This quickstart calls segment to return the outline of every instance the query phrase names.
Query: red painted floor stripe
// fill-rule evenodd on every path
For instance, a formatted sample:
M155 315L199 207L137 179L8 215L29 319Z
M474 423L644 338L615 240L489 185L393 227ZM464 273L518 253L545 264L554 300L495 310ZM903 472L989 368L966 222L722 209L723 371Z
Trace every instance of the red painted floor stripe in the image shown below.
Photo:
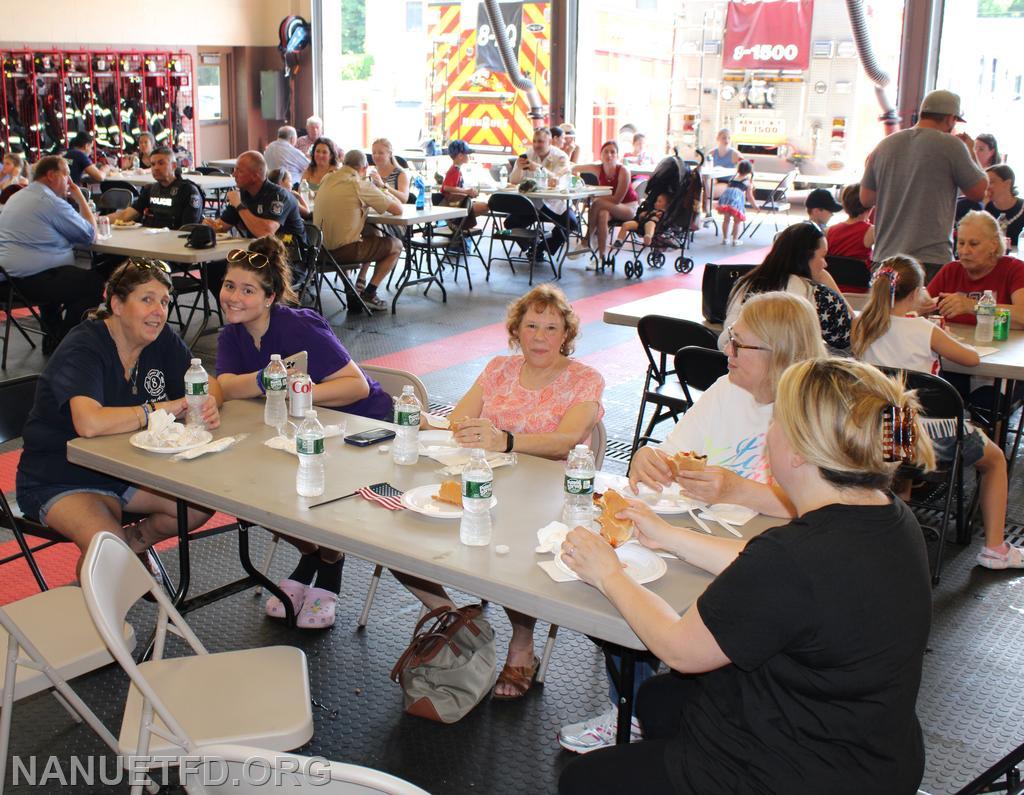
M580 362L595 368L604 377L606 389L637 379L645 374L648 363L642 347L638 338L634 338L627 341L600 351L578 358Z
M494 323L472 330L368 360L368 364L406 370L420 376L463 363L482 356L495 355L507 349L507 336L503 323ZM689 274L653 279L628 285L574 301L573 306L583 323L600 321L605 309L672 289L683 287L699 290L702 277L702 268L698 267ZM716 259L719 264L753 262L759 262L767 251L766 247L745 251Z

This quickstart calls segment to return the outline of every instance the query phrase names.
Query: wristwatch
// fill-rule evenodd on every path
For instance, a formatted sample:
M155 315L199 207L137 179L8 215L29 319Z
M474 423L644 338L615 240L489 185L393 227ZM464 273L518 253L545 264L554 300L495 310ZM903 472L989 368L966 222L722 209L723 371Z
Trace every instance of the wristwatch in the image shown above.
M504 451L506 453L511 453L514 445L514 436L510 431L506 430L504 431L507 436L507 440L506 447Z

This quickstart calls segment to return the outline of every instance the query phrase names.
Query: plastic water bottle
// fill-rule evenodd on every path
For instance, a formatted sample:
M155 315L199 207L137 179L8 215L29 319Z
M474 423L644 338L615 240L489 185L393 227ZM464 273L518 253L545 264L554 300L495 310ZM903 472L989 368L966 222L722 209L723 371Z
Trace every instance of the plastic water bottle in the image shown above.
M302 179L299 184L299 194L307 203L310 199L310 188L309 183L306 179Z
M975 341L982 342L989 342L993 341L994 323L997 304L993 291L987 289L977 304L976 315Z
M132 156L132 169L136 171L140 169L141 163L140 159L137 153Z
M203 426L202 410L209 394L209 377L202 365L201 359L192 357L189 368L184 375L185 393L188 407L186 425L191 426Z
M395 463L401 465L412 465L417 463L419 454L418 439L420 420L421 405L411 385L404 385L401 397L396 399L394 409L394 423L398 426L395 439L392 448L392 458Z
M462 478L463 487L462 492L463 512L460 524L460 543L471 546L485 546L491 543L492 527L490 507L492 497L493 475L484 451L475 447L470 453L470 459L463 471Z
M508 184L509 171L506 165L502 165L499 170L499 181L502 187L507 186Z
M414 185L417 191L416 206L415 204L417 210L423 210L425 207L425 186L423 180L418 176L414 180Z
M270 362L264 370L262 375L266 398L264 417L264 421L266 425L280 429L287 422L287 393L288 379L287 370L279 354L272 354Z
M564 481L564 502L562 520L571 529L577 526L582 526L592 530L593 514L593 498L595 471L595 463L592 451L585 444L579 444L570 453L567 460Z
M316 410L311 409L306 411L305 416L296 433L296 450L299 461L296 477L296 491L299 496L314 497L322 495L325 489L324 442L325 436L323 427L318 419Z

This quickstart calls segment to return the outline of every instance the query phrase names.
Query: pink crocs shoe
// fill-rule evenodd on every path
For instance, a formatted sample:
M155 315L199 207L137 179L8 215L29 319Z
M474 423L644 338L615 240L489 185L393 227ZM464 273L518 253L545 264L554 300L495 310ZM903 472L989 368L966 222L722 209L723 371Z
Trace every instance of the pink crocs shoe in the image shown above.
M335 614L338 595L330 591L310 586L306 591L305 599L297 620L297 627L305 629L325 629L331 627L335 622Z
M290 599L296 614L298 614L303 606L308 586L302 583L289 579L284 579L279 582L279 587ZM265 612L268 617L277 618L286 618L286 612L284 604L275 596L271 596L266 603Z

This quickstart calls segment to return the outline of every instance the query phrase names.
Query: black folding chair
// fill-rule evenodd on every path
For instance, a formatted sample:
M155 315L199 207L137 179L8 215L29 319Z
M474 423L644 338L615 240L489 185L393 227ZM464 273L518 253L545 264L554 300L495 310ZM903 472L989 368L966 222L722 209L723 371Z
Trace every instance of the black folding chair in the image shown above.
M133 199L138 198L139 194L138 188L125 180L114 180L105 180L99 183L101 195L113 190L124 190L129 192Z
M443 270L446 265L452 269L456 284L460 268L465 271L469 289L473 290L469 265L469 249L473 249L476 255L484 265L489 281L489 264L480 253L478 241L482 236L482 227L466 228L467 219L454 219L445 226L436 226L432 228L429 235L421 233L413 235L410 239L410 249L415 253L427 256L432 256L437 260L439 277L443 282ZM441 193L431 195L434 206L452 206ZM474 202L473 198L466 196L456 205L468 210Z
M860 259L835 255L826 255L827 269L840 289L845 292L862 293L867 291L870 284L871 270L869 265Z
M4 269L0 266L0 299L4 313L4 326L2 348L2 356L0 356L0 369L6 369L11 327L15 327L33 349L37 346L29 336L30 332L44 338L48 332L44 326L35 305L26 299L17 288L16 280L11 279ZM26 309L39 326L23 325L14 317L14 310Z
M916 391L925 418L945 421L956 439L952 460L948 462L936 462L936 469L925 473L919 468L907 465L901 466L896 477L922 483L911 495L910 506L935 509L937 500L942 499L942 512L938 528L933 528L938 536L938 541L932 569L932 583L939 584L945 541L954 495L956 499L956 517L957 539L965 544L969 539L966 526L967 515L964 508L964 492L962 451L966 431L963 399L954 387L942 377L914 371L903 371L892 368L882 368L887 374L905 378L907 387Z
M693 346L717 350L717 335L702 325L692 321L655 315L641 317L637 328L639 337L649 362L646 374L631 451L631 455L644 442L651 440L651 435L656 425L671 417L675 422L694 402L684 387L673 377L676 373L675 369L669 369L669 356L674 357L681 348ZM649 403L655 405L655 411L642 434L645 412Z
M751 220L745 224L739 238L747 236L752 237L760 228L763 222L762 218L766 215L775 215L774 225L777 234L779 230L778 216L787 214L791 207L788 197L788 192L797 173L796 168L784 174L775 187L770 189L755 188L754 193L755 198L759 203L755 209L758 219L756 224L751 230Z
M594 187L599 186L599 180L597 174L587 171L582 171L579 175L584 183L589 186Z
M678 350L674 357L675 374L688 400L693 403L720 378L728 373L728 356L716 348L691 345Z
M298 245L297 250L297 257L293 266L293 282L292 286L297 296L299 305L303 306L310 302L316 307L317 311L322 314L319 295L318 282L319 277L318 264L320 259L323 240L322 230L317 226L311 223L305 223L305 242Z
M128 207L132 204L134 197L130 192L120 188L114 188L102 192L97 203L97 209L102 216Z
M537 208L527 196L521 194L499 192L491 195L488 202L489 209L497 213L504 213L511 217L528 219L524 226L504 229L494 229L492 233L492 244L496 239L504 251L504 259L509 262L513 274L515 274L514 261L529 263L529 284L532 285L534 270L541 252L541 246L546 253L555 279L561 277L554 263L555 256L551 246L553 224L542 221ZM530 254L513 256L511 245L520 244ZM489 280L491 262L488 262L487 271Z

